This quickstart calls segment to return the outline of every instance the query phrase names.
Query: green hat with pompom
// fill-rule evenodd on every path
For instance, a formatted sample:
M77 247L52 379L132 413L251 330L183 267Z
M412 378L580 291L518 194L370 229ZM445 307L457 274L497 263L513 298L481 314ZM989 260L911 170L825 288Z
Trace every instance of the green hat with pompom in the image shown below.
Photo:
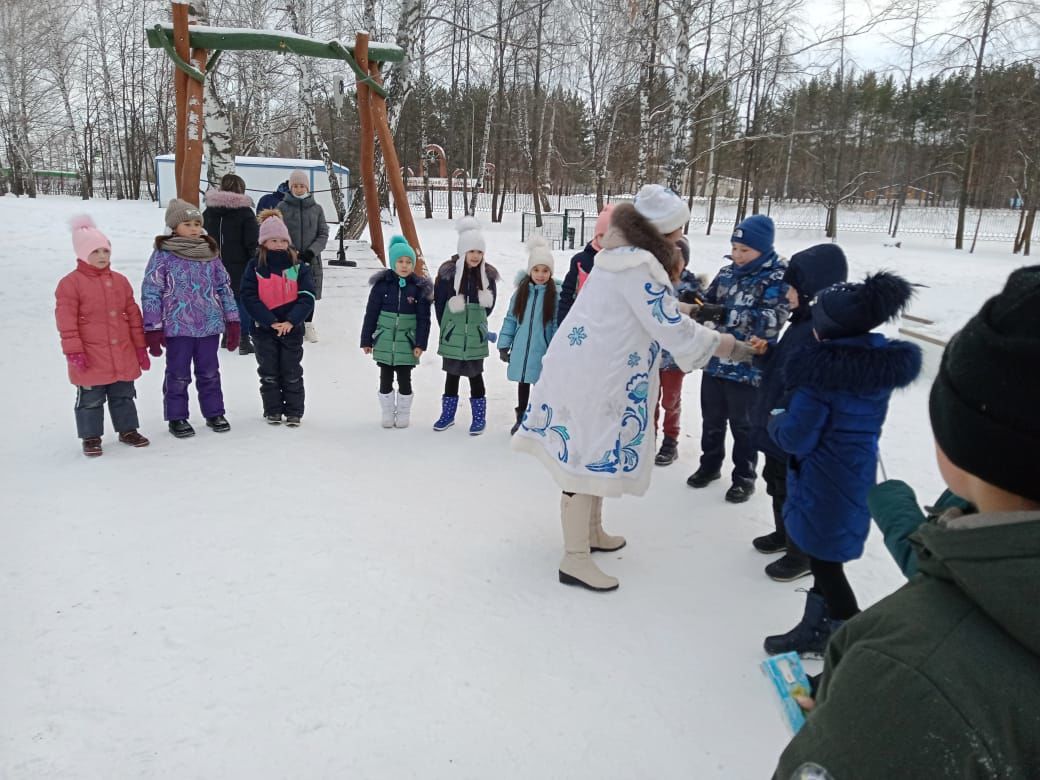
M407 239L400 235L396 235L391 238L388 248L388 262L392 268L400 257L409 257L414 265L416 258L416 254L414 250L408 243Z

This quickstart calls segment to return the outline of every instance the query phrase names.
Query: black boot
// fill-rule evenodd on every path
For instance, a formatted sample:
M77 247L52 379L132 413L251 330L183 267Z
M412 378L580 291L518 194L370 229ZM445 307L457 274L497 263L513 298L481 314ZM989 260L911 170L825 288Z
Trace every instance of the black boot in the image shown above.
M730 503L744 503L755 493L755 485L753 480L742 480L740 481L735 481L725 495L725 500Z
M226 432L230 430L230 425L226 418L222 415L215 416L206 418L206 425L214 431L217 432Z
M255 352L250 336L247 334L242 334L238 353L241 355L247 355L254 354Z
M779 582L790 582L810 574L810 566L806 557L790 550L783 556L767 565L764 570L768 577Z
M178 438L187 438L195 435L195 431L187 420L171 420L168 424L168 428L171 434Z
M720 479L721 475L719 471L710 472L701 467L687 479L687 485L694 488L701 488L705 487L712 482Z
M832 620L828 616L827 606L822 596L809 590L802 619L792 630L780 635L767 636L764 643L765 651L771 655L794 651L802 655L822 655L831 634L845 622Z
M677 440L671 437L665 436L662 441L661 446L655 458L655 465L660 466L667 466L674 462L677 458Z
M516 407L514 411L516 415L515 424L511 427L510 432L511 436L515 434L519 428L521 424L523 418L524 410L520 407Z
M787 551L787 539L785 534L778 531L775 531L768 534L754 538L752 542L753 547L762 554L773 554Z

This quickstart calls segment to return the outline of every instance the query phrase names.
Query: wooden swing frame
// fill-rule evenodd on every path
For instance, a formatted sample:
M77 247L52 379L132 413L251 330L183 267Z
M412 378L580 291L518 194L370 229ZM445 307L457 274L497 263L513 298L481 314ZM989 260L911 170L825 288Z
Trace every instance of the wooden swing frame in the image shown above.
M244 31L198 26L189 22L189 4L175 0L172 4L172 24L157 24L146 31L149 47L164 49L176 67L174 76L176 103L176 144L174 165L177 197L198 206L203 147L203 86L206 73L211 72L218 57L225 50L260 50L345 61L354 72L360 124L360 169L371 246L383 265L387 265L383 238L375 170L375 148L377 135L384 158L389 184L404 235L416 253L416 273L425 274L423 256L389 123L381 70L383 63L404 61L404 52L398 46L370 42L368 32L358 32L352 49L335 40L323 42L297 34L257 30Z

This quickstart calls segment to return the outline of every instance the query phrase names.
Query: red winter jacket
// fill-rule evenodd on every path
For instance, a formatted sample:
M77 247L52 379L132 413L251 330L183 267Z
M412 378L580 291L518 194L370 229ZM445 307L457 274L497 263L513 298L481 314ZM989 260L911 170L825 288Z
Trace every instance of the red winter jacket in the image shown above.
M70 365L68 371L71 384L85 387L110 384L117 381L131 381L142 376L136 350L145 346L141 311L133 296L133 290L126 277L109 269L100 270L79 259L76 270L62 278L55 291L56 303L55 315L63 354L86 353L88 368L81 372Z

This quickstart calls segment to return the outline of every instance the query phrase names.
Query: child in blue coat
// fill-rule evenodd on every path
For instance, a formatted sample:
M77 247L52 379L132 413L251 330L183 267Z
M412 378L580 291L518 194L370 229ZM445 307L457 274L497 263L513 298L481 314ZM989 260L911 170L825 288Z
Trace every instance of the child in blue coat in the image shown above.
M918 346L869 331L903 311L912 297L912 285L897 275L883 272L867 277L863 283L840 283L820 292L810 311L817 340L791 356L786 365L786 380L791 392L785 409L774 409L768 427L769 435L788 457L787 494L783 516L786 533L808 556L814 583L808 595L803 618L789 633L766 637L765 650L771 654L793 651L810 654L822 653L832 632L860 611L842 564L861 557L871 521L866 496L876 480L878 442L893 389L908 386L921 371L921 353Z
M427 348L430 329L430 310L434 295L432 281L413 272L416 258L415 252L403 236L397 235L391 239L388 249L389 269L381 270L370 278L372 288L366 309L361 335L361 347L366 354L372 354L380 368L379 398L384 428L407 428L410 422L410 410L414 399L410 374ZM398 387L396 399L393 384L396 373Z
M498 342L500 358L508 364L507 378L518 383L518 405L515 410L517 418L510 432L515 435L528 407L531 385L537 382L541 372L542 359L558 326L558 287L553 279L554 259L549 245L542 236L534 235L528 242L528 257L527 271L518 273L516 291L512 296Z

